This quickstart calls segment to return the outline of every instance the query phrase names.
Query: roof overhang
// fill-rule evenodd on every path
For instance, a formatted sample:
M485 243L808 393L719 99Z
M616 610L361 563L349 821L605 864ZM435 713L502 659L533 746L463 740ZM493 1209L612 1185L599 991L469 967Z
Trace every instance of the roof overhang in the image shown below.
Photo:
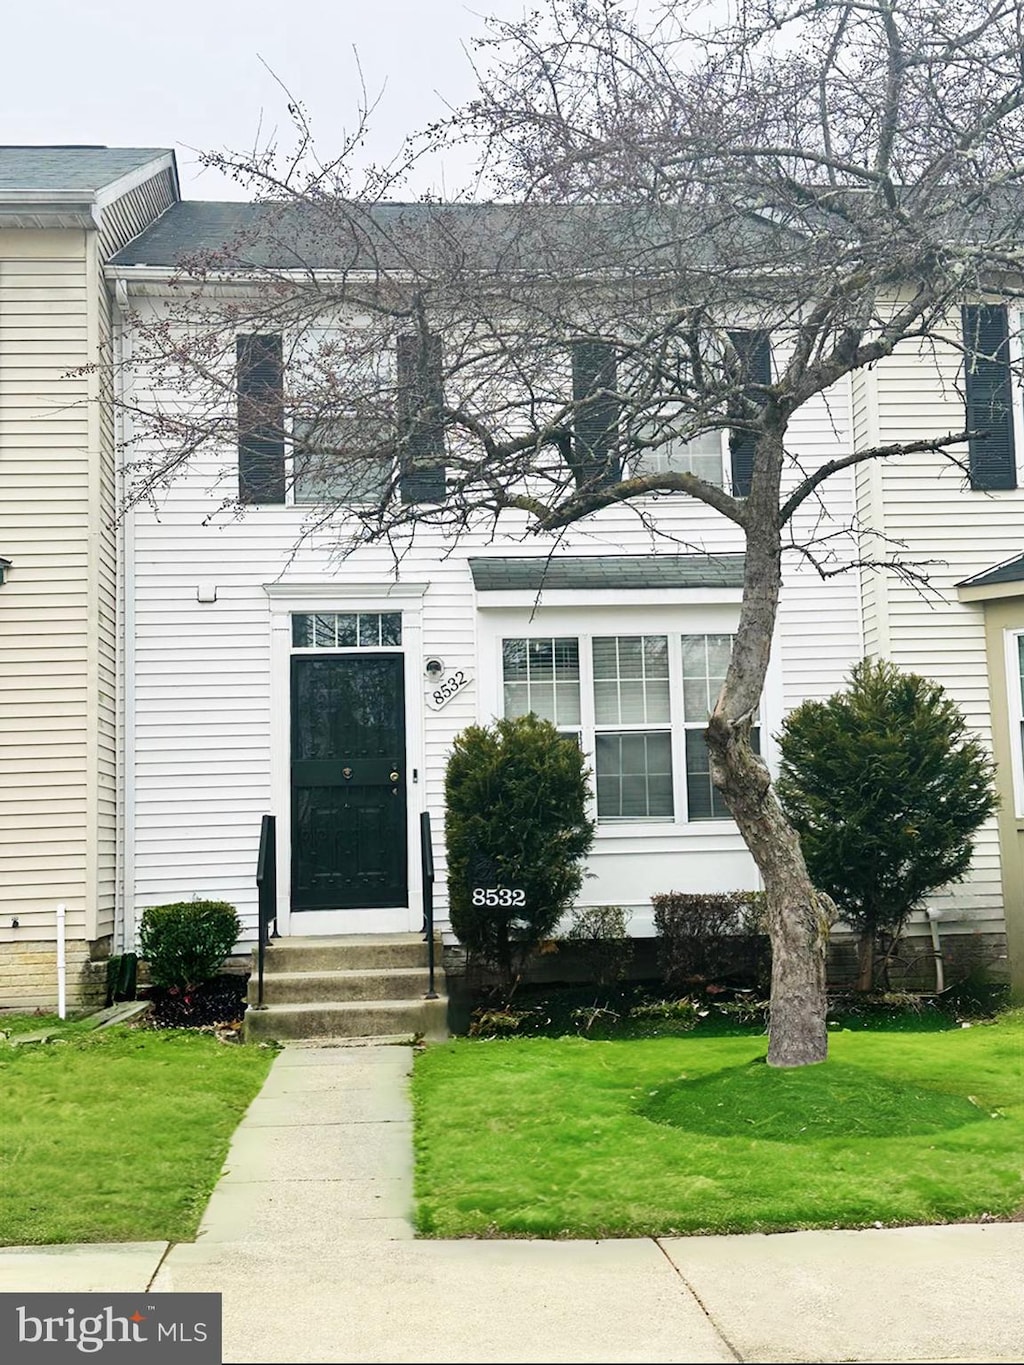
M7 191L0 194L0 229L95 229L98 225L95 206L92 198L83 196L81 191L67 192Z
M652 554L634 556L604 555L574 556L485 556L470 558L469 564L480 607L514 605L523 597L542 594L546 605L566 605L580 602L580 593L589 592L618 604L650 602L655 592L660 603L675 598L685 601L739 602L743 583L744 555Z
M1024 554L1018 553L990 568L961 581L956 586L959 600L964 603L994 601L1024 596Z
M18 188L0 190L0 228L19 228L26 229L49 228L95 229L100 227L103 209L164 170L169 170L173 176L175 198L179 193L176 160L173 151L157 156L93 190L79 188L70 190Z

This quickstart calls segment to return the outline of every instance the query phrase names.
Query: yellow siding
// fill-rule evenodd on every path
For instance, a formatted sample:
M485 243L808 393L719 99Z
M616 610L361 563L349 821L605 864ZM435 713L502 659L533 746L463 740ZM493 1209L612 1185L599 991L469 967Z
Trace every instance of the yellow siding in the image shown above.
M89 362L88 287L84 231L0 231L0 551L14 566L0 593L0 955L10 961L21 942L53 939L56 903L67 903L69 939L84 937L88 896L89 602L89 424L86 377L68 372Z
M930 677L942 684L965 713L969 726L988 744L992 744L992 722L983 612L979 604L963 604L957 599L956 583L1020 552L1024 489L990 494L970 490L962 471L940 455L923 453L880 462L869 474L876 496L868 519L885 532L884 550L928 575L927 589L892 576L876 576L876 619L887 620L888 636L885 646L871 650L888 656L901 667ZM965 413L961 382L962 360L954 346L907 344L865 376L867 400L874 410L877 440L886 443L940 437L964 429ZM994 817L978 832L970 876L936 900L950 920L961 918L980 928L1002 928L1002 897L997 823ZM884 505L884 524L879 520L879 507Z

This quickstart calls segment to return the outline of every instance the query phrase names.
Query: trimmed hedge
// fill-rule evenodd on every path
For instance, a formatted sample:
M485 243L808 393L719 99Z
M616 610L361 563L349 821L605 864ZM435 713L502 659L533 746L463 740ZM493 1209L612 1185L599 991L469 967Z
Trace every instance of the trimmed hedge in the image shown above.
M764 986L770 977L770 944L764 919L764 892L735 891L727 893L663 893L652 897L655 929L659 939L659 955L665 982L676 987L700 987L707 984L740 983Z
M150 907L143 912L139 934L139 952L148 964L151 981L161 987L187 990L215 977L241 933L241 925L234 906L225 902L209 900L196 900Z

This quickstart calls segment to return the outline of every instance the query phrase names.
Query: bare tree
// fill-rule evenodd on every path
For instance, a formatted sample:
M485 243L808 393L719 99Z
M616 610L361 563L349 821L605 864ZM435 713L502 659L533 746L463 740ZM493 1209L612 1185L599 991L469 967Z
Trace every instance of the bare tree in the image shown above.
M296 420L296 470L316 528L331 527L345 546L382 538L399 547L424 524L457 532L498 518L502 527L554 533L614 504L628 504L656 533L660 494L688 494L734 523L745 540L744 590L728 673L707 729L713 776L765 880L773 955L769 1062L794 1067L826 1057L825 950L835 907L810 882L797 836L779 808L766 767L751 746L778 611L784 552L797 551L831 573L830 550L807 531L823 481L856 463L932 450L959 464L966 427L899 445L854 449L805 470L786 446L794 413L902 344L956 346L950 312L994 288L1011 293L1020 277L1024 162L1023 0L814 0L741 0L737 22L699 29L701 8L671 3L645 31L616 0L557 0L520 24L494 24L479 48L479 98L445 125L428 131L427 145L475 138L491 203L392 205L406 163L353 177L350 146L330 164L316 162L300 108L300 151L289 160L272 149L220 164L247 178L262 202L214 249L184 265L175 302L139 328L135 362L164 397L137 403L132 498L151 496L209 444L237 439L237 410L250 439L252 479L274 470L286 411ZM728 429L739 476L731 486L648 456L664 446ZM247 358L284 368L286 392L258 381L235 395L239 334L285 336L286 356Z

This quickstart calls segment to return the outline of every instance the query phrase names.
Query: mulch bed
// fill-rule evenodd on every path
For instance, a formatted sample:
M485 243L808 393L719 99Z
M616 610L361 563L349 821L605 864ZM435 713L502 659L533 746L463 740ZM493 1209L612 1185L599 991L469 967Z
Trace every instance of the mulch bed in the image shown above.
M235 974L220 976L185 993L172 989L153 988L151 993L152 1009L147 1021L154 1026L168 1028L227 1027L240 1024L245 1010L246 978Z

